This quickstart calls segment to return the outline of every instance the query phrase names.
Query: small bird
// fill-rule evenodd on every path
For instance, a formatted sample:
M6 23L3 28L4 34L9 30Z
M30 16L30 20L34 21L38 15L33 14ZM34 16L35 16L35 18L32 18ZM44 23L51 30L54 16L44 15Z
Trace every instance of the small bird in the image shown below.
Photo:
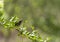
M21 21L15 23L15 27L16 26L22 25L21 24L23 20L19 20Z

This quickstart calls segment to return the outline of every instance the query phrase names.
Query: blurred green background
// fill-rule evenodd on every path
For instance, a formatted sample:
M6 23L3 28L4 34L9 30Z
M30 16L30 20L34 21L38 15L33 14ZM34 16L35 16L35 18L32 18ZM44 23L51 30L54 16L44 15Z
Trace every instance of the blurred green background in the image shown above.
M29 29L30 29L32 25L33 25L35 29L37 29L42 37L47 37L48 36L52 38L50 41L47 42L60 42L60 0L4 0L4 9L7 16L9 18L13 16L15 16L19 17L19 18L24 20L26 22L24 26L25 26ZM28 42L29 42L29 40L25 41ZM24 39L24 38L23 37L23 39ZM26 37L26 39L27 39L27 38ZM24 41L23 40L23 42L24 42ZM31 42L31 41L30 40L30 42Z

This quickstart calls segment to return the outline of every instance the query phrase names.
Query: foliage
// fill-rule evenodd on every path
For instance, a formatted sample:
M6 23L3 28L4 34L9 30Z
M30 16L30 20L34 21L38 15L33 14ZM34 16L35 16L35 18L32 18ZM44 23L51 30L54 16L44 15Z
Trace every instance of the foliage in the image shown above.
M36 42L37 41L40 42L40 41L43 41L43 39L39 35L36 34L36 30L34 30L31 33L27 31L26 28L23 27L23 28L20 28L19 27L15 29L18 31L19 34L21 34L18 36L23 35ZM10 20L6 20L6 19L2 18L2 15L0 15L1 17L0 17L0 24L5 27L4 28L6 28L6 29L11 29L12 28L13 29L13 27L15 27L15 24L17 22L18 18L16 16L12 17ZM18 28L19 28L19 29Z
M42 33L40 34L43 38L43 36L47 36L47 35L52 37L52 41L49 42L60 42L60 4L60 0L4 0L4 9L8 16L6 17L11 18L10 16L15 16L19 17L20 20L22 18L24 22L25 20L29 21L26 23L22 22L24 23L24 26L21 28L24 28L25 27L30 29L33 24L34 28L35 29L39 29L39 33ZM19 29L21 27L20 25ZM59 40L57 39L58 37L59 39ZM18 27L18 26L17 25L17 27Z
M17 30L18 32L19 37L21 35L22 35L32 40L32 42L47 42L48 39L44 40L40 37L41 36L37 34L36 30L34 30L35 29L31 26L33 30L32 31L33 32L28 32L26 27L23 26L23 27L16 26L19 28L15 28ZM3 17L4 13L3 11L0 11L0 24L9 31L9 30L14 29L15 26L16 27L15 23L16 24L18 22L19 18L15 16L14 16L9 19L5 19L5 17Z

